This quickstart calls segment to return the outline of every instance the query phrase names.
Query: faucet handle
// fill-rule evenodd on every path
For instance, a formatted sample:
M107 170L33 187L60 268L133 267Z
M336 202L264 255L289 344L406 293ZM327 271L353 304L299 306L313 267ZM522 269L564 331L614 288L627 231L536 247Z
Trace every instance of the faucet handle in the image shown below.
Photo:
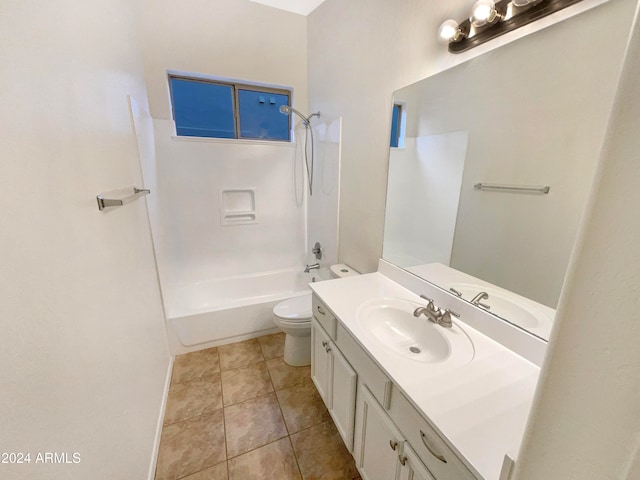
M433 303L433 300L429 298L425 295L424 294L420 294L420 297L426 300L428 301L426 302Z
M434 301L423 294L421 294L420 297L427 301L426 309L430 311L435 313L435 312L439 311L439 308L435 306Z
M460 314L457 313L447 308L444 313L445 314L453 315L454 317L459 318L460 318Z
M460 318L460 314L457 313L447 308L442 313L439 323L441 326L449 328L453 325L451 318L452 315L457 318Z

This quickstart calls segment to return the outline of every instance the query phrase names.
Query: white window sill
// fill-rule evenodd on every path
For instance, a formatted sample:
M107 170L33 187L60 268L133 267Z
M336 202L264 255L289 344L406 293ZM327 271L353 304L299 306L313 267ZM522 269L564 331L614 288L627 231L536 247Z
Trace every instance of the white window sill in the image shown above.
M172 135L171 140L178 141L212 143L232 144L243 145L265 145L283 147L290 147L292 148L296 146L295 142L271 140L234 139L203 137L182 136Z

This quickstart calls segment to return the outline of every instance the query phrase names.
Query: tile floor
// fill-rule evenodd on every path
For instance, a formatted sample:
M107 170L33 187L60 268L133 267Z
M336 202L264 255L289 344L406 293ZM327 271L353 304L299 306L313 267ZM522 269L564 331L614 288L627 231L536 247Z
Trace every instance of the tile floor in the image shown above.
M310 378L310 367L290 367L282 361L284 335L280 333L178 356L175 360L165 416L156 471L156 480L176 479L195 480L251 480L255 479L294 480L345 480L360 479L352 457L348 452Z

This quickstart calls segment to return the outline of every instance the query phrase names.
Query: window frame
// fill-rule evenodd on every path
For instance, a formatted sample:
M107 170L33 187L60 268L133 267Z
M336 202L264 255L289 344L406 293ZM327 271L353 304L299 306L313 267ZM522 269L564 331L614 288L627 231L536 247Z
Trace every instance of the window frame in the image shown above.
M174 125L174 134L177 138L184 139L211 139L219 141L236 141L240 140L246 142L281 142L292 143L292 115L288 115L287 139L245 137L241 136L240 121L240 113L239 90L247 90L258 92L271 93L281 95L286 95L288 99L287 106L292 106L293 89L291 88L249 83L245 81L235 81L233 80L194 74L173 72L169 71L167 77L169 88L171 115ZM234 138L179 135L177 132L177 125L175 117L175 108L172 81L172 79L176 79L232 87L232 102L234 126Z
M392 116L391 127L393 127L394 110L398 107L397 127L395 132L396 134L396 141L397 145L392 145L392 139L391 135L394 133L393 128L391 128L390 137L390 148L400 149L404 148L405 139L406 119L406 109L407 107L406 102L400 101L394 101L392 105Z

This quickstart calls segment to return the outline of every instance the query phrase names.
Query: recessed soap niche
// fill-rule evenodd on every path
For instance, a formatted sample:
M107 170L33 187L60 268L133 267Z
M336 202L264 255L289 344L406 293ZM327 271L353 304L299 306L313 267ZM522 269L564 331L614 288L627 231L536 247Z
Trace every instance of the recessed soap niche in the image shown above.
M221 225L225 226L255 224L257 223L256 204L256 188L225 188L219 189L220 203L220 213Z

